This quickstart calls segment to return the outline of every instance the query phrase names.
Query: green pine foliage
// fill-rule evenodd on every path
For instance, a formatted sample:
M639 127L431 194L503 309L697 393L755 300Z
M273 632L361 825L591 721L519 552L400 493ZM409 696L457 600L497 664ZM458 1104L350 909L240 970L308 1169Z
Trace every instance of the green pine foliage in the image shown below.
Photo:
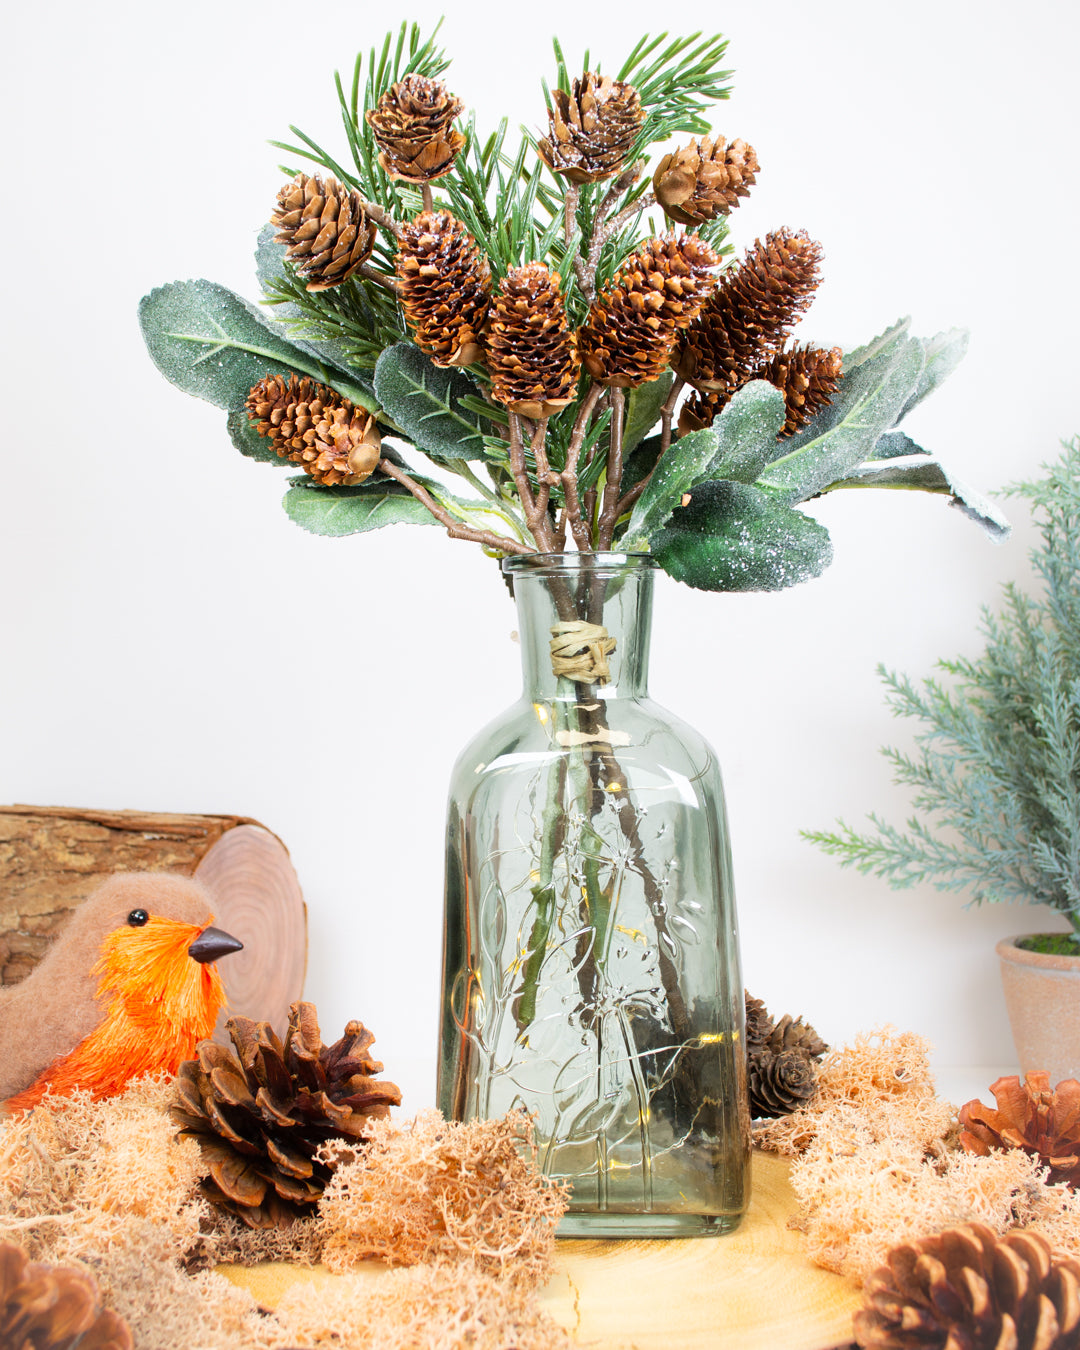
M916 752L884 751L897 783L912 788L914 813L903 830L871 814L872 832L863 834L840 822L836 832L806 832L804 836L847 864L881 877L898 889L927 880L943 891L969 891L975 903L1015 900L1046 904L1063 913L1080 932L1080 587L1080 438L1074 438L1041 479L1011 489L1033 506L1042 537L1030 556L1042 588L1032 595L1013 584L1005 586L999 612L985 611L981 627L986 642L979 656L938 662L942 677L915 682L904 675L880 669L893 713L917 723Z

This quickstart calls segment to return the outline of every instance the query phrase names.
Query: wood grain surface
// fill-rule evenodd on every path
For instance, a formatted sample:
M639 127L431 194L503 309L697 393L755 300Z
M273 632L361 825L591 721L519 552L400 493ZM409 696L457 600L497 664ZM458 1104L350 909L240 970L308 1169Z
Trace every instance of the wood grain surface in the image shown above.
M715 1238L646 1241L561 1239L557 1245L556 1272L542 1295L542 1305L584 1350L827 1350L851 1344L852 1313L861 1303L860 1291L847 1280L812 1265L804 1254L801 1235L787 1226L796 1206L784 1159L756 1153L753 1162L753 1196L748 1215L735 1233ZM222 1273L270 1307L294 1284L309 1283L316 1289L337 1278L322 1268L307 1269L276 1263L253 1268L221 1267ZM375 1283L387 1269L377 1262L364 1262L360 1274Z

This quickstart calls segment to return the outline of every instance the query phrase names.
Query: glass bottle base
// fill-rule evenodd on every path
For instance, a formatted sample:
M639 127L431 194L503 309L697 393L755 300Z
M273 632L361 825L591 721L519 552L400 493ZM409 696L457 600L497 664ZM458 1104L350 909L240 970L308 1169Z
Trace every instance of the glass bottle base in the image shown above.
M557 1227L556 1234L557 1239L628 1239L678 1239L721 1236L733 1232L742 1220L743 1214L717 1215L595 1212L591 1213L577 1212L566 1214Z

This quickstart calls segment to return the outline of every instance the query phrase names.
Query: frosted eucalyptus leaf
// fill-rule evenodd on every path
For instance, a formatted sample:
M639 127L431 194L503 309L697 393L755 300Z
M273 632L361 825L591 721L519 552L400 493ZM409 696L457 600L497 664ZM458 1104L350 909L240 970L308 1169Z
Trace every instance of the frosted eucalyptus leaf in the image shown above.
M785 402L781 392L767 381L753 380L741 387L714 421L712 427L718 438L717 452L707 475L710 479L725 479L751 484L758 478L766 464L777 457L778 437L786 418Z
M270 320L286 339L335 372L359 383L373 395L371 384L359 377L355 361L351 360L347 343L339 340L303 334L302 325L311 326L311 320L294 301L276 299L268 307ZM257 279L264 294L273 300L278 285L284 282L299 286L305 284L288 273L285 267L286 246L274 242L275 226L267 224L259 233L255 254ZM371 325L373 332L377 328L376 319L371 315ZM336 383L336 375L327 375L327 382Z
M666 371L658 379L639 386L631 391L627 400L625 422L622 445L624 458L630 455L634 449L649 433L658 422L662 408L670 392L674 377L672 371Z
M899 320L867 343L853 351L844 353L843 362L845 370L850 370L877 356L895 351L908 338L911 320L909 316Z
M648 549L651 534L663 525L688 489L707 476L708 466L714 461L718 440L716 432L710 428L704 428L679 438L658 461L646 487L636 503L622 543L627 550Z
M910 339L894 343L891 347L846 371L831 405L822 410L802 435L782 444L793 444L762 473L760 482L778 491L789 504L805 501L851 473L859 465L869 459L882 433L893 427L902 408L915 389L923 368L923 355L920 343Z
M923 455L928 456L929 452L925 450L904 433L898 430L891 430L884 433L879 437L869 458L871 462L888 460L913 455Z
M424 525L438 523L433 515L403 487L391 480L381 478L352 488L294 484L286 493L282 503L290 519L312 534L327 536L342 536L374 530L392 524L403 523Z
M946 494L950 497L950 504L981 526L995 542L1004 542L1011 532L1011 526L1002 512L986 498L948 473L940 463L921 454L908 460L873 461L860 466L845 478L831 485L828 491L850 488L895 488Z
M326 374L311 356L280 335L252 305L224 287L203 279L165 284L142 299L139 309L140 326L150 354L161 373L180 389L228 410L240 409L251 387L268 374L306 374L318 380ZM373 410L371 395L357 397L357 391L335 380L336 389Z
M758 488L734 481L700 483L687 495L688 500L673 513L670 524L652 536L652 552L666 572L694 588L712 591L776 591L819 576L832 561L832 547L827 530L813 519L785 505Z
M486 459L482 419L461 407L460 400L477 394L476 385L458 369L436 367L414 344L400 343L386 349L379 358L375 371L375 393L381 405L393 421L416 446L434 459Z
M966 353L969 343L969 333L962 329L954 329L936 335L928 339L919 339L924 355L924 367L915 390L902 409L897 420L902 420L920 402L939 387L942 383L956 368Z
M233 445L244 455L255 460L295 469L295 465L285 458L278 455L274 449L270 438L260 435L244 409L229 411L227 419L227 429Z

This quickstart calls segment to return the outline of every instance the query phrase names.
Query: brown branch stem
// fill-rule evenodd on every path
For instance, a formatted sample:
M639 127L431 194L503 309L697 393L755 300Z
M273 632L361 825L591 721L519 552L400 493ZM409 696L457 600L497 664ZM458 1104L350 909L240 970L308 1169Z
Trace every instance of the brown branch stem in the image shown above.
M517 413L509 412L510 439L509 444L509 457L510 467L522 506L526 522L541 552L554 552L550 524L546 509L546 496L542 510L538 510L538 500L532 490L525 461L523 431L523 420ZM546 492L545 485L541 484L541 491Z
M603 391L603 387L594 383L590 387L577 413L567 450L566 466L561 476L565 491L566 509L572 533L578 548L584 551L591 551L591 537L581 515L581 506L578 488L577 459L594 410Z
M361 202L365 214L377 224L389 230L397 238L401 238L405 228L387 212L376 204L365 200Z
M403 288L400 282L397 278L385 273L380 272L364 263L357 269L360 275L396 295L400 295Z
M421 194L423 211L431 213L434 208L432 187L431 189L430 183L423 183L421 186Z
M439 505L427 490L397 465L384 457L378 464L378 470L403 485L446 529L449 536L479 543L498 552L521 554L532 554L534 549L511 538L489 531L476 529L455 521L445 509Z

